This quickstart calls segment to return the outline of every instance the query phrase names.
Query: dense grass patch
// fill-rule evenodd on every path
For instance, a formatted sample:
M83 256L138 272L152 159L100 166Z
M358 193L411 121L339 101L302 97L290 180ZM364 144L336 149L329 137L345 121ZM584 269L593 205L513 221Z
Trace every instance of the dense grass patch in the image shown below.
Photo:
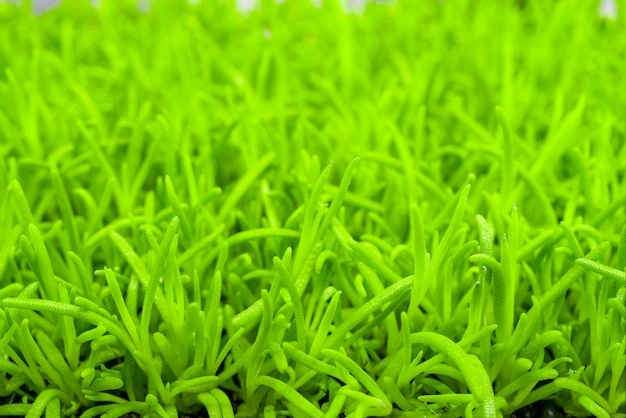
M0 6L0 416L188 416L233 417L499 416L539 414L544 407L569 416L626 417L625 154L626 89L624 20L598 17L597 1L401 1L349 13L333 0L317 7L304 1L263 2L259 9L243 15L228 1L156 1L147 15L113 0L94 10L85 2L68 1L49 13L34 17L28 6Z

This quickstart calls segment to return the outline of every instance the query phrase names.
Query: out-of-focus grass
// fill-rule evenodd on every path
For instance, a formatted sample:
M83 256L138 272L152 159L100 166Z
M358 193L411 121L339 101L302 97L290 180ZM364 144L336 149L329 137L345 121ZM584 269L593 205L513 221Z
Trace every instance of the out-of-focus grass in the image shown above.
M28 7L0 6L0 415L21 416L275 416L501 416L544 405L573 416L625 416L625 393L625 138L626 102L624 21L599 17L597 1L406 2L367 6L361 13L347 14L337 2L327 1L319 8L305 1L263 2L259 9L242 16L232 2L157 2L143 15L131 4L105 0L97 11L86 2L69 2L36 17Z

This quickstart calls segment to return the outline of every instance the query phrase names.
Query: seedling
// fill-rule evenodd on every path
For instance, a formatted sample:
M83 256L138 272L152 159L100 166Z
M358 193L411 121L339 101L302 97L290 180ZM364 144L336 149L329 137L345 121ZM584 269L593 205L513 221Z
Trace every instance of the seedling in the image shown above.
M487 417L545 415L626 417L626 280L624 36L623 0L611 19L598 15L598 2L531 1L478 4L469 1L372 3L357 11L335 1L265 1L243 14L232 1L156 1L143 13L130 4L108 0L97 8L70 0L39 16L29 6L0 5L0 272L0 416L53 417L344 417Z

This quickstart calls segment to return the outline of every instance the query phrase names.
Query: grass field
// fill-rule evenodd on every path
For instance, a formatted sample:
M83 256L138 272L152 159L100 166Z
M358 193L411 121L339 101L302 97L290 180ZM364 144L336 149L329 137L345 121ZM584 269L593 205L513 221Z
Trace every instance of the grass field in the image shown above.
M163 417L500 417L567 416L626 417L626 246L625 211L626 38L622 0L617 18L599 16L597 1L400 1L351 11L330 0L318 7L303 0L263 1L258 9L241 14L230 1L156 1L145 14L128 2L104 0L97 11L86 2L68 1L43 15L33 15L30 5L0 7L0 416Z

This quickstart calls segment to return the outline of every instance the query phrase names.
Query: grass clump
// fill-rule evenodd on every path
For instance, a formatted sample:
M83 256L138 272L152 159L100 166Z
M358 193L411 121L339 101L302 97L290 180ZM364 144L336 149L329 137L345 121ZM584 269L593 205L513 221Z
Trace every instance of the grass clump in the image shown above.
M80 2L69 2L36 17L27 6L0 5L0 278L0 416L207 416L214 417L519 416L543 413L542 408L571 416L625 417L625 335L625 100L623 19L597 16L597 2L529 1L479 4L465 0L414 4L407 0L388 5L370 5L356 14L329 0L318 7L303 1L263 2L258 9L242 15L231 2L154 2L146 15L121 2L103 1L98 11Z

